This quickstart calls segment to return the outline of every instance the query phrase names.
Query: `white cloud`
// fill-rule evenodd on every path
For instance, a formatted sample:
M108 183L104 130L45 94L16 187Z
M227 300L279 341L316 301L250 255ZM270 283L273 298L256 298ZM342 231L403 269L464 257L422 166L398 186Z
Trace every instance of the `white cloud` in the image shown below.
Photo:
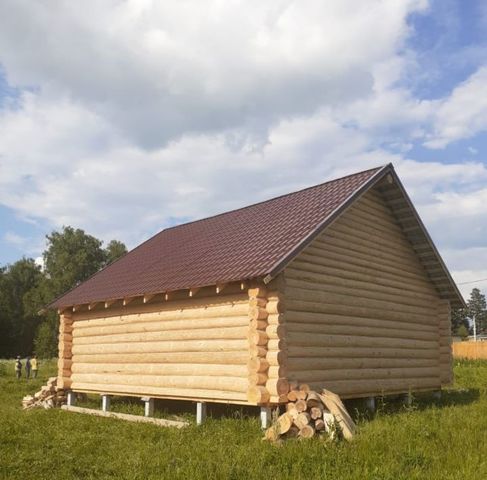
M477 133L487 130L487 65L480 68L465 81L454 89L449 97L431 103L434 110L434 126L433 131L425 143L429 148L443 148L450 143L456 140L473 137Z

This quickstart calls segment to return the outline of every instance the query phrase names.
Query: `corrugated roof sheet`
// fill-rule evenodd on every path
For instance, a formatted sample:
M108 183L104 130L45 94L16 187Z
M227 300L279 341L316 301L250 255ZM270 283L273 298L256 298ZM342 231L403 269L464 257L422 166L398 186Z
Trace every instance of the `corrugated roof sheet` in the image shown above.
M365 186L384 166L345 177L233 211L163 230L55 301L51 306L58 308L112 299L205 286L266 276L311 234L336 210L341 206L356 192Z

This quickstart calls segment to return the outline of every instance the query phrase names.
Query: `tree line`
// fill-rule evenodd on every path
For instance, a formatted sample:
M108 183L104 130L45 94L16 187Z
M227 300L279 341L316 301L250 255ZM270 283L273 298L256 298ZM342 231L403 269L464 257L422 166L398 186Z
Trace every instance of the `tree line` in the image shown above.
M477 288L473 288L470 295L466 308L452 310L452 316L451 320L452 326L452 333L461 337L466 337L473 334L473 322L475 318L477 336L478 335L487 333L487 305L485 295Z
M42 255L43 265L38 265L33 258L23 258L12 264L0 267L0 357L26 356L34 353L43 358L55 357L58 353L58 316L56 311L39 312L57 297L85 280L95 273L127 252L126 246L118 240L112 240L104 247L102 241L86 233L81 229L77 229L67 226L46 236L47 242L46 248Z

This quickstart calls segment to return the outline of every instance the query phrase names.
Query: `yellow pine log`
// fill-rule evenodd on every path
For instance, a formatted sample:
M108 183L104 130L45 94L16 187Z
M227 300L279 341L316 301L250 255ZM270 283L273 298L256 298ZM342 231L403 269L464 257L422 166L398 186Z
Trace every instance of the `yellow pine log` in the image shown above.
M265 385L268 379L267 374L265 373L253 373L248 375L248 381L250 386L263 385Z
M180 302L169 302L158 304L149 304L110 309L99 311L89 311L76 314L74 324L77 329L82 325L77 323L82 321L84 326L101 326L113 323L117 324L120 317L123 317L125 321L130 322L160 320L176 320L206 318L216 318L230 316L245 316L248 312L248 299L244 296L232 297L234 301L229 301L221 300L219 303L217 299L225 297L217 297L216 302L212 302L212 300L207 298L193 298Z
M307 409L307 404L305 400L303 399L297 399L294 405L295 410L299 413L298 414L306 411Z
M70 389L72 385L72 381L70 377L68 377L58 376L57 383L57 387L61 388L62 389Z
M244 378L248 376L248 372L246 365L218 364L202 364L180 363L162 364L140 363L109 363L103 364L83 363L75 362L72 367L72 373L95 374L112 374L135 375L182 376L186 375L189 376L193 375L241 377Z
M265 308L267 303L267 298L257 297L253 297L249 298L249 306L253 308L258 307L260 307Z
M274 324L267 326L267 327L265 331L269 339L284 339L286 335L286 326L283 325Z
M277 299L269 300L267 303L265 308L269 315L270 314L275 314L284 313L285 309L285 304L283 299L281 298L275 298Z
M401 313L412 314L416 316L428 316L435 317L431 314L434 310L418 306L412 306L384 300L378 300L351 295L327 292L323 292L318 290L311 290L308 288L300 288L293 286L288 288L288 294L294 300L299 300L315 302L323 302L335 304L345 304L345 305L387 310ZM434 322L437 324L437 319L433 317Z
M403 271L396 269L385 268L380 262L364 261L359 263L351 260L347 256L335 255L328 257L322 257L310 254L304 251L298 256L298 261L317 266L339 269L350 272L354 274L360 274L372 277L392 280L395 285L402 285L412 290L428 293L433 296L436 294L433 285L427 282L427 280L422 280L405 275Z
M294 424L300 429L301 429L310 423L311 417L309 413L305 412L300 412L294 420Z
M436 292L417 284L397 275L390 275L371 270L337 262L331 259L323 259L319 258L313 261L313 257L307 256L303 253L293 261L286 270L286 275L290 275L290 271L302 274L306 273L318 275L322 277L309 277L320 281L325 284L327 278L338 285L341 278L343 286L347 286L366 289L366 285L379 291L386 291L389 287L398 290L403 290L408 297L416 297L428 300L437 300L438 296Z
M265 357L269 364L269 365L273 366L286 365L288 360L288 357L287 352L283 351L276 351L274 352L268 351Z
M439 375L429 378L411 378L374 380L370 379L364 380L338 380L324 383L324 382L311 383L310 385L313 390L319 391L323 388L330 390L338 395L350 397L355 395L360 396L368 395L375 396L386 394L413 391L417 389L438 389L440 385Z
M307 288L332 293L338 293L351 295L378 300L386 300L401 304L417 307L425 308L432 312L437 310L433 298L424 299L413 296L405 296L400 289L395 289L395 293L390 293L391 288L388 291L372 284L365 285L365 288L358 287L356 281L354 286L350 285L350 281L337 279L326 275L304 273L300 275L296 275L292 269L287 272L289 288L295 287L300 288Z
M379 250L374 242L368 244L368 240L347 235L337 231L334 233L330 232L319 242L314 243L312 246L308 247L307 252L325 258L336 255L345 255L358 262L363 260L367 262L371 260L393 270L398 270L413 278L418 278L420 281L426 279L426 273L418 257L412 252L409 258L402 256L397 246L390 249L381 242ZM371 245L375 244L375 250Z
M128 333L138 333L147 332L189 330L229 328L234 327L244 327L248 325L248 316L241 316L239 317L225 317L213 319L176 320L164 321L156 321L132 323L127 323L124 319L120 319L117 325L98 326L81 328L75 328L74 333L77 338L91 336L110 335Z
M270 351L275 351L286 350L287 346L287 341L283 339L272 339L267 342L267 350Z
M268 321L266 320L250 320L250 323L248 319L247 320L247 325L248 323L250 329L257 330L265 330L268 324Z
M369 379L373 380L411 378L431 378L440 374L439 364L435 367L413 368L406 367L402 368L358 369L313 370L296 372L297 373L290 372L288 377L292 380L296 380L308 382L314 384L321 382L329 382L339 380L356 380Z
M245 327L228 327L204 329L186 330L153 331L138 333L112 334L96 336L79 336L75 334L73 340L73 345L100 344L142 342L165 341L201 340L220 339L224 341L231 339L243 339L247 334L249 328Z
M267 324L270 325L279 325L285 323L285 314L269 314L269 315L267 318Z
M251 357L260 357L265 358L267 354L267 348L263 347L264 346L253 345L249 345L248 348Z
M279 365L281 366L270 366L267 373L268 377L274 379L282 378L287 376L288 371L287 366L283 365Z
M65 369L70 369L72 365L72 359L67 359L59 358L57 363L58 367Z
M300 373L315 370L319 371L324 370L359 369L394 368L436 367L438 364L437 358L353 358L305 357L303 358L291 358L288 363L287 369L290 377L298 377Z
M345 300L340 303L334 303L329 301L317 300L299 300L291 297L295 292L289 292L290 297L288 300L289 310L305 312L331 314L340 315L362 317L367 318L374 317L379 319L417 323L421 322L436 325L436 318L432 319L425 315L420 315L403 312L384 310L384 308L374 308L369 306L357 305L348 305Z
M246 392L248 387L248 378L232 377L204 376L167 376L161 377L154 375L146 375L108 374L91 374L73 373L71 379L73 383L92 383L109 385L113 384L133 386L141 386L172 388L206 389L236 392Z
M330 325L326 325L303 323L295 323L289 322L285 328L288 333L294 332L301 333L321 333L325 334L350 335L372 337L376 337L381 336L387 338L412 339L432 341L437 341L438 337L437 333L398 329L386 329L378 327L371 327L360 325L353 326L340 324ZM275 338L273 335L268 337Z
M247 399L249 403L254 404L264 404L270 401L270 395L266 388L262 386L253 386L248 389L247 394Z
M237 351L243 351L248 349L248 342L245 338L241 340L202 340L147 342L143 342L139 343L135 342L118 344L117 343L107 344L85 345L73 345L72 354L91 354L114 353L141 353L150 352L154 353L175 352L214 352Z
M257 287L248 289L248 297L251 298L266 298L267 296L267 291L265 287L261 286Z
M244 364L248 361L249 354L247 350L243 351L213 352L177 352L155 353L146 352L126 353L85 354L74 354L72 358L72 362L89 363L99 363L103 364L116 363L128 363L132 364L137 363L183 363L220 364L228 364L237 365Z
M281 378L277 379L269 379L266 383L266 388L270 395L277 396L287 394L289 391L289 384L286 378Z
M249 316L250 320L266 320L268 316L268 314L267 310L261 307L250 307L249 310Z
M264 331L249 329L247 337L249 342L253 345L263 346L267 344L268 340L268 336L267 335ZM245 331L244 336L246 332Z
M247 368L249 372L256 373L261 373L266 372L269 368L269 362L264 358L254 357L250 359L249 359L247 363Z
M326 248L310 247L306 249L305 253L324 260L333 259L346 261L350 264L377 270L379 268L383 271L403 277L413 281L427 286L429 282L425 270L411 269L409 265L405 265L399 262L388 261L375 257L372 251L367 253L357 251L353 249L354 244L343 241L339 242L337 239L336 243L340 243L341 246L328 244Z
M368 317L360 317L325 313L305 312L289 310L287 314L286 322L287 330L292 329L291 326L303 324L304 325L315 325L318 327L328 328L330 326L340 325L352 327L374 327L382 329L404 330L409 332L416 331L433 335L438 335L438 330L436 324L413 323L404 321L399 321L379 319Z
M234 401L242 402L246 400L246 394L241 392L232 392L223 390L198 388L181 388L145 386L141 386L120 384L102 384L78 382L73 382L72 389L76 391L90 392L108 394L130 395L139 397L144 396L154 397L199 400L211 400Z
M309 357L338 358L409 358L413 359L417 358L438 359L438 349L408 349L393 347L374 347L370 346L364 347L321 347L295 346L291 344L285 353L288 358L287 363L292 366L292 358L307 358ZM268 356L269 363L273 365Z
M287 339L287 344L295 346L306 346L337 347L341 346L346 347L391 347L407 349L436 349L438 345L437 339L431 341L410 339L379 337L370 337L351 335L331 335L314 333L300 332L288 332ZM276 342L276 340L269 340L269 350L271 342Z

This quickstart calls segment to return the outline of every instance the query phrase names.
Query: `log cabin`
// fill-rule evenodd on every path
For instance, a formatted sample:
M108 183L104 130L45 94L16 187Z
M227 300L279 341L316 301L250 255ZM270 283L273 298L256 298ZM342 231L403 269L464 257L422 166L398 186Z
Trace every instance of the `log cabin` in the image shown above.
M258 405L265 409L286 402L290 382L306 383L314 389L328 388L346 399L440 389L452 381L450 310L465 303L391 164L389 164L219 215L165 229L50 304L60 313L58 386L77 392L183 400Z

